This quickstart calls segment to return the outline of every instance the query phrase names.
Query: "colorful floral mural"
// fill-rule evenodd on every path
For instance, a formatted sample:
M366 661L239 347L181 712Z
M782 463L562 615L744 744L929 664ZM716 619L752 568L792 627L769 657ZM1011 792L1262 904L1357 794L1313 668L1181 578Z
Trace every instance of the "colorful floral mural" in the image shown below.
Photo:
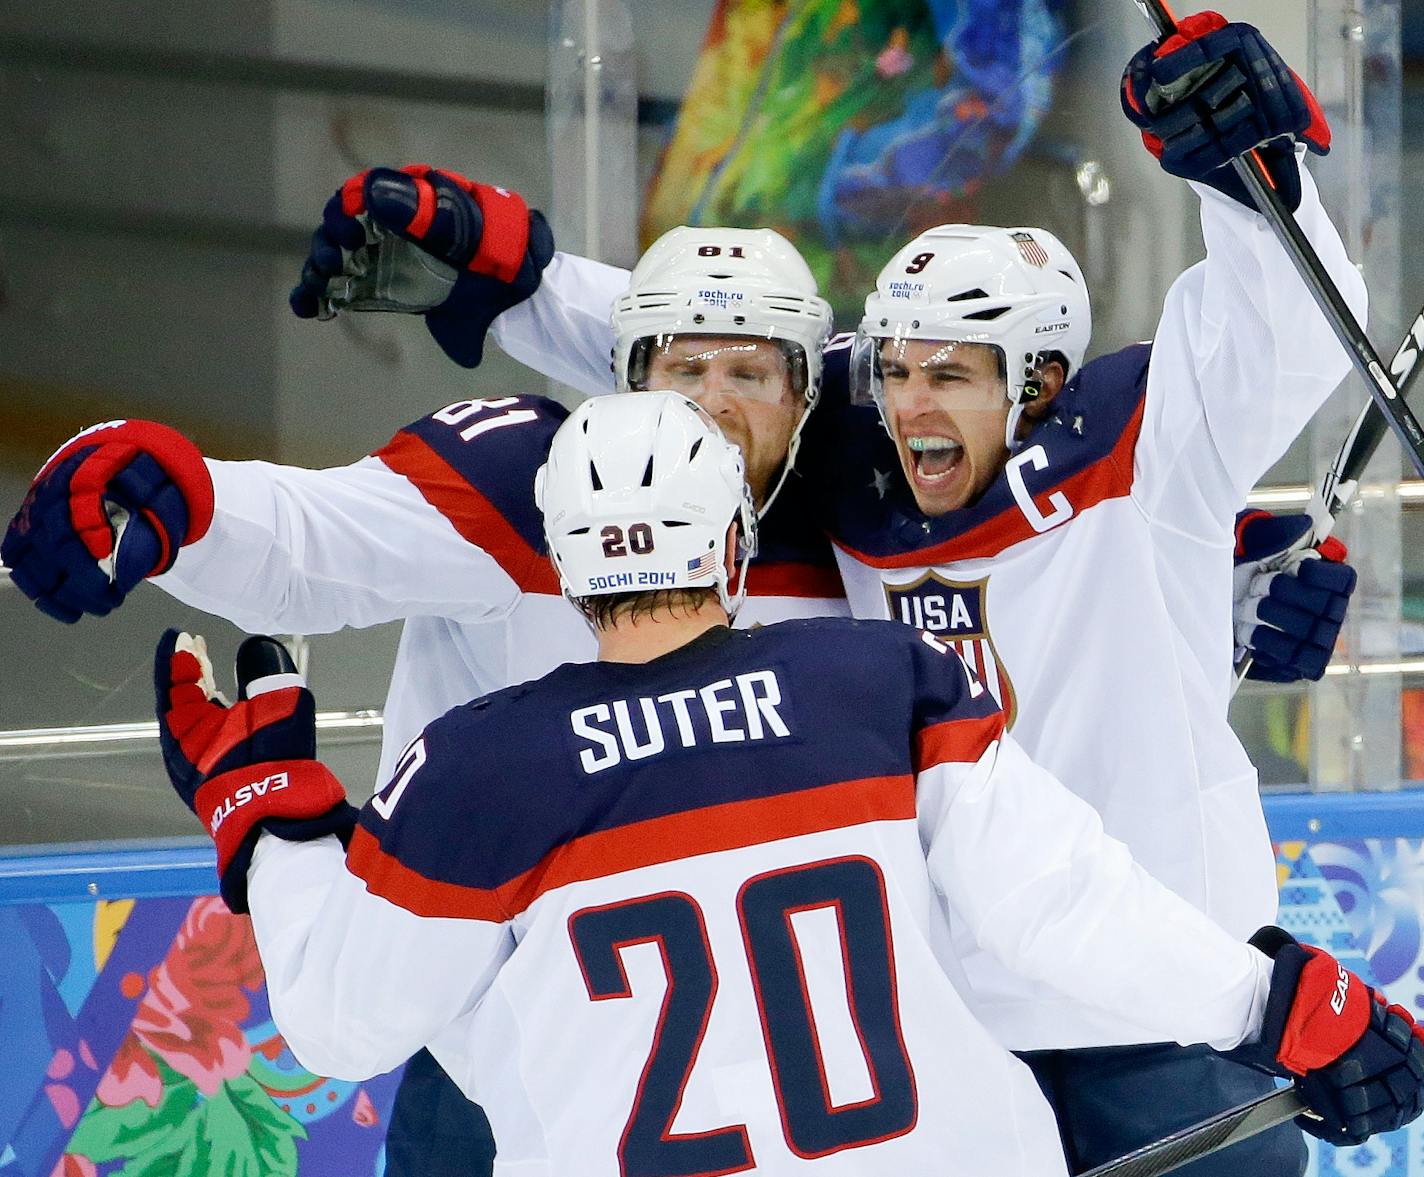
M150 899L113 903L0 906L0 940L16 949L0 966L0 1034L8 1065L0 1069L0 1174L18 1177L204 1177L282 1177L326 1173L381 1175L384 1129L399 1072L362 1084L330 1080L307 1072L294 1058L271 1021L250 920L231 915L217 897Z
M1066 54L1064 0L719 0L664 154L646 196L642 228L643 245L677 224L773 226L793 239L809 260L826 295L840 309L859 306L889 252L921 230L944 222L977 220L979 189L1020 157L1049 109L1054 79Z

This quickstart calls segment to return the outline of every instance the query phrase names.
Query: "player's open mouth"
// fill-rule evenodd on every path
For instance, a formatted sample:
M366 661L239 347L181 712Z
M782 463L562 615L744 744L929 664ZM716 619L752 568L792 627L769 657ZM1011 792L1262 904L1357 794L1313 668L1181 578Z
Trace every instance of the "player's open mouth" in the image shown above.
M918 481L931 485L940 483L952 476L960 464L963 451L962 444L950 438L939 436L911 436L906 438L906 444L912 455L913 470Z

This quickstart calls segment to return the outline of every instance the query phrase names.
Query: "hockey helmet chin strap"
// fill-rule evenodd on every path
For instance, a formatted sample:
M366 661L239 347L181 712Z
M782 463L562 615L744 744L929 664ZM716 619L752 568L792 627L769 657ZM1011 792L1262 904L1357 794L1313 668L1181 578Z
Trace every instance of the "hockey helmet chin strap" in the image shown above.
M819 389L808 386L805 396L805 405L788 442L786 457L776 478L763 503L756 509L757 519L764 519L784 486L794 467L798 453L804 428L819 399Z

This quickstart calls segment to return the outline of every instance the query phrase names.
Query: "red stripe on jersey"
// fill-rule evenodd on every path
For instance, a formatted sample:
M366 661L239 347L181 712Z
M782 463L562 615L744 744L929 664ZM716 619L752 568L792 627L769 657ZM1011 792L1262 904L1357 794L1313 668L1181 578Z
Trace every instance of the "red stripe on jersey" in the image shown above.
M361 825L356 828L347 856L347 868L366 883L367 890L423 917L467 918L498 922L517 916L548 890L661 863L876 821L913 819L916 815L913 777L903 775L842 782L770 797L729 803L672 814L586 835L557 847L530 869L496 888L478 888L428 879L383 850L377 838Z
M914 763L916 774L942 763L973 763L981 757L991 744L1001 738L1005 729L1005 717L1001 711L991 715L945 721L922 728L914 736Z
M557 573L549 559L531 547L501 513L477 490L424 441L412 434L402 432L373 454L395 472L407 478L423 497L450 522L461 537L490 555L524 592L561 595Z
M886 556L876 556L860 552L837 540L838 546L864 565L877 568L901 568L940 565L966 559L991 557L1037 534L1016 504L977 526L941 544ZM1142 424L1145 403L1142 399L1112 450L1099 459L1053 486L1045 487L1034 495L1036 501L1057 490L1063 492L1077 515L1105 500L1126 496L1130 492L1133 480L1132 456Z
M752 564L748 572L748 595L756 597L769 596L839 600L844 598L845 592L838 570L833 566L821 566L807 563L778 561Z

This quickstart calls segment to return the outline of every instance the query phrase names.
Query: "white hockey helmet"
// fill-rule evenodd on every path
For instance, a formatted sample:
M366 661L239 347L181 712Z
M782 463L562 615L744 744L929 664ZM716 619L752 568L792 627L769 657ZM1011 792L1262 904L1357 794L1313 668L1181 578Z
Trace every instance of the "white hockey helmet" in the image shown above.
M715 587L728 614L734 616L745 594L746 566L756 547L756 516L739 447L725 439L714 420L694 402L674 392L648 392L586 400L579 405L554 435L547 460L535 477L535 499L544 516L546 541L566 595L575 601L594 596L665 589ZM729 592L725 557L727 532L734 521L742 530L736 593Z
M802 427L820 392L823 347L831 332L832 312L803 257L785 237L770 229L709 228L681 226L664 233L644 254L631 274L629 291L615 302L611 317L615 336L613 366L619 390L644 390L653 350L677 335L746 337L776 342L786 356L793 391L805 399L805 407L790 442L782 476L761 508L767 511L795 460Z
M1017 449L1016 431L1024 408L1039 394L1039 367L1054 352L1065 358L1069 376L1081 365L1091 334L1091 313L1087 287L1075 258L1055 236L1039 228L1005 228L952 224L930 228L897 252L877 278L876 291L867 298L851 362L853 396L873 398L889 428L881 369L884 345L919 340L985 344L998 349L1006 379L1006 391L1011 407L1004 437L1009 450Z

